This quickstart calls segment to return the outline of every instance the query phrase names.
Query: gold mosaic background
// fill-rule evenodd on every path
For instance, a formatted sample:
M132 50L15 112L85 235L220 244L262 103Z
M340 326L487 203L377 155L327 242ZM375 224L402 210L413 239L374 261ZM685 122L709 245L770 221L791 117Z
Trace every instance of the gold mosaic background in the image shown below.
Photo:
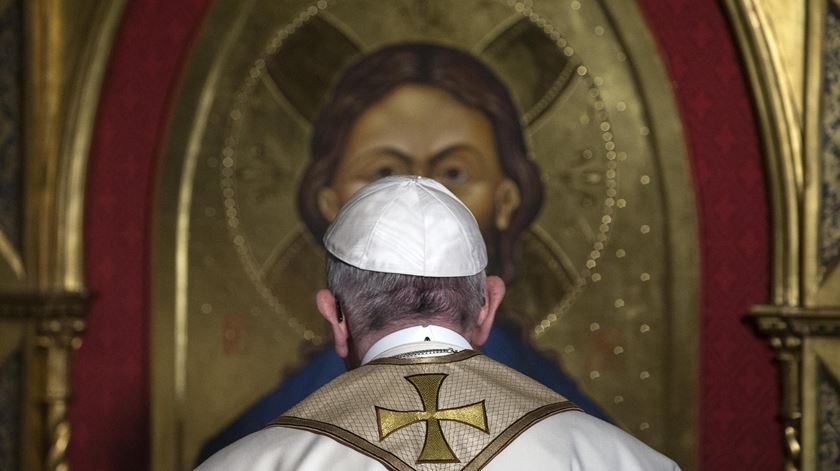
M432 41L467 49L487 62L509 87L522 110L529 150L541 169L547 193L540 215L521 242L521 279L512 286L505 306L524 327L532 344L556 360L621 426L690 469L694 467L696 364L696 235L689 173L677 116L657 52L632 2L608 6L589 1L514 2L497 0L427 1L352 0L308 2L218 1L207 20L178 99L161 177L155 252L153 409L154 463L161 468L190 465L201 444L302 363L306 352L323 347L328 333L314 307L314 293L321 286L323 257L297 217L294 197L308 153L312 117L328 87L272 73L294 57L329 66L390 43L408 40ZM536 72L551 70L550 80Z

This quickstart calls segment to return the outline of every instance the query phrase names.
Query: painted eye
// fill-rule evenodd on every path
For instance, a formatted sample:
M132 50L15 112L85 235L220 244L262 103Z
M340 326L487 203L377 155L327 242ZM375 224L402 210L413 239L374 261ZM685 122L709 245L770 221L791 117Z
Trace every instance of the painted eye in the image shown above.
M458 167L450 167L445 169L442 176L445 180L453 182L462 183L467 180L467 175L466 171Z
M397 170L391 167L384 166L379 168L375 170L375 176L377 179L386 177L398 174Z

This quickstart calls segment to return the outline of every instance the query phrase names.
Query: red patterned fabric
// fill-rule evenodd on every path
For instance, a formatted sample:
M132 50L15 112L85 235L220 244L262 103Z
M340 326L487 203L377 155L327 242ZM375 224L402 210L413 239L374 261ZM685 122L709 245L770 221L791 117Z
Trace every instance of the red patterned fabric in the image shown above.
M743 73L724 16L714 0L639 0L666 62L680 106L694 170L701 231L702 288L701 356L702 370L700 455L703 470L781 469L779 428L774 419L778 408L777 385L769 351L740 320L752 304L768 302L768 213L755 122ZM73 437L69 459L74 470L143 470L149 464L149 291L151 219L155 174L171 105L186 59L210 0L133 0L126 11L104 86L92 152L86 213L86 257L88 284L98 295L74 372L75 401L71 409Z
M701 328L700 461L702 470L773 470L782 468L780 429L775 419L779 405L777 382L770 351L741 320L752 305L769 302L769 246L768 205L755 119L743 69L723 13L716 2L709 0L638 0L665 60L681 112L693 168L700 223L702 286Z

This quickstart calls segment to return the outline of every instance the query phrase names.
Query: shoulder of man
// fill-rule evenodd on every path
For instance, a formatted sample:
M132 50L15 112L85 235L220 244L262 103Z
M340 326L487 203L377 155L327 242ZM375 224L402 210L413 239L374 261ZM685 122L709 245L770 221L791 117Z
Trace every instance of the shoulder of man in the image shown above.
M200 465L195 471L299 471L332 469L340 462L342 469L361 471L380 471L385 469L379 462L339 443L331 438L306 431L280 427L269 427L244 437L213 455Z
M352 423L367 423L363 416L373 417L374 403L363 399L370 393L372 400L392 396L389 390L402 388L415 405L419 398L413 398L411 386L388 377L405 375L404 367L429 369L437 373L439 367L448 366L445 372L459 378L464 366L475 364L464 371L491 373L492 383L478 382L472 373L465 389L481 395L469 400L459 397L454 406L487 397L489 422L496 423L493 402L508 396L521 405L532 404L521 411L527 415L507 429L497 429L496 434L504 430L508 436L500 445L484 449L485 458L472 464L487 470L508 469L517 464L528 463L531 469L601 469L633 471L640 470L678 470L674 463L616 427L578 411L560 396L529 378L489 359L464 352L461 356L465 361L413 364L391 363L389 368L395 370L380 378L383 368L362 368L341 376L299 404L278 420L280 427L270 427L247 437L216 454L201 467L201 471L221 469L322 469L336 462L348 463L342 469L383 470L382 454L367 444L380 444L382 440L377 440L375 425L359 428ZM461 459L467 457L458 446L457 433L473 432L473 427L459 427L447 435ZM416 456L403 456L403 461L391 460L408 468ZM395 411L413 409L410 405L404 404ZM503 400L499 405L508 408L511 403ZM505 420L508 424L519 415L514 415ZM546 404L530 413L526 412L542 404ZM393 453L402 454L399 445ZM360 409L371 409L360 416ZM469 442L476 436L465 436Z
M621 429L613 425L580 411L570 411L565 413L550 416L533 425L494 458L485 469L489 471L507 469L513 469L516 464L529 463L529 469L571 469L629 471L679 471L679 466L668 458Z
M525 431L484 467L485 471L506 470L528 463L529 469L576 469L622 471L679 471L679 467L669 459L618 428L581 412L572 411L546 418ZM342 469L361 471L377 471L386 469L381 463L328 437L307 431L280 427L270 427L245 437L214 455L200 466L197 471L286 470L328 469L338 463L342 463Z

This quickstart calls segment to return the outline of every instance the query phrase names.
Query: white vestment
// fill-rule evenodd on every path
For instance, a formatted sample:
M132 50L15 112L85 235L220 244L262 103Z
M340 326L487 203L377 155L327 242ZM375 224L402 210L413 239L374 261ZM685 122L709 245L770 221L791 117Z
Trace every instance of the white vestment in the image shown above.
M680 469L675 463L615 426L576 410L567 410L546 417L529 426L493 456L481 469L488 470L514 470L518 467L530 470L674 471ZM381 461L350 447L331 437L311 431L279 426L269 427L245 437L217 453L199 467L199 471L231 471L330 470L334 469L368 471L389 469ZM445 355L471 348L468 342L456 333L439 326L409 328L386 336L374 345L364 359L365 364L373 359ZM419 470L435 470L439 465L432 463L415 465Z

